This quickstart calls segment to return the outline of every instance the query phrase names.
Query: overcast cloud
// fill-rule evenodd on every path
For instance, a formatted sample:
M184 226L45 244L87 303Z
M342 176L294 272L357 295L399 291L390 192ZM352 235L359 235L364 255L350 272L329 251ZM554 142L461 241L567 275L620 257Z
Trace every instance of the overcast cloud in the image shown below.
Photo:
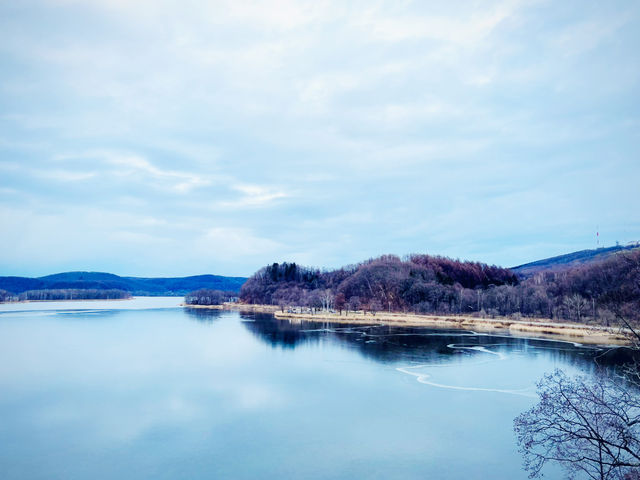
M605 245L640 240L639 186L640 78L640 3L625 1L445 1L441 2L381 1L183 1L55 0L47 1L0 1L0 274L39 275L68 270L91 270L143 276L200 274L249 275L268 262L287 260L331 268L385 253L425 252L510 266L595 245L596 226Z

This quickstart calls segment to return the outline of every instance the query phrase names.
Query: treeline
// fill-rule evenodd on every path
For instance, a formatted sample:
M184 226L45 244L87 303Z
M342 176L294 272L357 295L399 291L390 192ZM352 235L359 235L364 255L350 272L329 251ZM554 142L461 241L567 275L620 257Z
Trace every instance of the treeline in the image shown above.
M484 290L492 286L511 286L519 284L517 277L507 269L475 262L463 262L443 257L423 255L412 255L402 259L396 256L386 255L360 264L331 271L322 271L299 266L294 263L273 264L263 268L247 281L241 289L240 298L243 302L303 306L313 308L358 310L363 309L374 312L380 310L450 313L470 312L478 305L476 291Z
M519 279L511 270L476 262L464 262L443 257L424 255L413 255L403 258L387 255L360 264L331 271L323 271L299 266L294 263L272 264L261 269L249 279L241 289L240 298L242 302L331 310L364 310L374 313L380 310L435 314L458 314L497 317L533 317L610 325L620 315L637 323L640 317L640 250L618 254L598 263L583 265L558 272L540 272L528 279Z
M238 297L237 292L208 289L202 289L192 292L185 296L185 303L188 305L220 305L225 302L232 302L237 301Z
M113 299L127 299L132 297L127 291L115 289L42 289L40 290L29 290L16 295L4 290L0 291L0 301L4 302L17 301L65 300L76 300Z

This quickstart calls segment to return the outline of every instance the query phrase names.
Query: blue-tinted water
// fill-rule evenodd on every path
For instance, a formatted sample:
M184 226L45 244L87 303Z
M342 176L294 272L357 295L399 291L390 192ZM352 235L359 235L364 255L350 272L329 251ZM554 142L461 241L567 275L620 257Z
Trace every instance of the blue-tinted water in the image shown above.
M554 368L592 372L597 349L568 343L477 335L471 332L279 322L269 315L243 315L233 312L181 309L175 299L139 299L127 302L38 303L0 306L0 477L4 479L279 479L283 478L328 479L396 479L525 478L512 429L513 418L535 402L535 381ZM562 478L550 469L548 478Z

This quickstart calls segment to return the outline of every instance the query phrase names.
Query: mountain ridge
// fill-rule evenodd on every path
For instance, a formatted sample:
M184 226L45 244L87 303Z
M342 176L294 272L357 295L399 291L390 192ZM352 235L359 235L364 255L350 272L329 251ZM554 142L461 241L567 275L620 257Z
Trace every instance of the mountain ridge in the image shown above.
M157 296L161 295L180 296L201 288L205 288L237 292L247 279L243 277L230 277L210 274L181 277L127 277L105 272L72 271L59 273L38 277L0 276L0 290L5 290L14 294L19 294L29 290L54 289L95 289L100 290L117 289L126 291L134 295L144 295Z
M572 252L530 262L509 268L513 272L522 277L529 277L541 271L558 271L568 269L583 264L603 261L615 254L622 252L629 252L634 250L640 248L640 242L632 242L626 246L619 245L608 247L602 247L595 249L588 249Z

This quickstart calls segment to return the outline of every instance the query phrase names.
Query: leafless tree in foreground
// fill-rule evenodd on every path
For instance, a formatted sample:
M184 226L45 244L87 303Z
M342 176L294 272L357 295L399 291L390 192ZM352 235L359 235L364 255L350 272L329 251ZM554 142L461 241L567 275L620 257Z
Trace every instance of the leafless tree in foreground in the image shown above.
M549 462L557 462L565 468L569 478L614 479L640 479L640 396L634 386L616 384L603 375L590 379L583 377L571 378L558 369L553 374L545 375L538 385L539 403L516 418L514 424L520 450L524 457L524 465L531 478L542 476L542 468Z

